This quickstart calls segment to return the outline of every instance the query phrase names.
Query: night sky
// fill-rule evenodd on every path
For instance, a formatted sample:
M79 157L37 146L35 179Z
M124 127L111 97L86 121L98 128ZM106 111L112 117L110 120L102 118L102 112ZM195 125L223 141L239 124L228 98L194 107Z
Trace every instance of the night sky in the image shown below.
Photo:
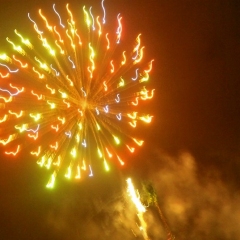
M148 113L154 115L153 122L139 134L144 136L145 144L127 163L123 170L115 166L110 173L100 173L93 178L74 183L60 177L56 182L56 186L52 191L45 188L49 175L46 170L39 168L34 159L23 154L16 158L7 158L1 151L0 160L0 239L6 240L25 239L69 239L73 240L104 239L143 239L136 226L137 218L135 208L127 201L125 178L131 177L140 191L142 183L151 183L157 194L159 205L176 240L192 239L197 240L208 239L215 240L240 240L240 191L240 180L239 176L240 166L240 73L239 69L240 57L240 1L214 0L120 0L116 1L104 0L107 13L107 21L115 20L116 15L120 12L123 18L123 44L132 44L138 33L142 33L142 41L146 48L146 59L155 59L149 85L156 89L154 99L146 104ZM39 7L50 13L54 2L59 9L65 7L65 1L34 0L30 1L22 0L0 0L0 54L6 50L6 37L12 35L15 28L30 33L35 33L27 17L27 13L37 14ZM145 217L148 227L148 234L151 240L167 239L167 235L155 208L150 205ZM96 7L101 13L101 1L68 1L71 7L76 11L84 5Z

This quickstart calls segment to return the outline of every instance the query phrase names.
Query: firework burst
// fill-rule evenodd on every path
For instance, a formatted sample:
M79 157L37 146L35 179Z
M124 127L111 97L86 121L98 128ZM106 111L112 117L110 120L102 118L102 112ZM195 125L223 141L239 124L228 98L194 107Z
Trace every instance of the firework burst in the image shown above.
M24 148L29 149L30 154L36 157L38 165L53 170L47 187L53 187L56 176L61 169L67 178L79 178L84 175L92 176L100 164L108 172L112 163L124 165L126 152L133 153L136 147L143 145L143 140L134 137L134 132L138 124L151 122L152 116L139 112L141 102L153 98L154 89L146 88L152 66L153 60L149 61L143 66L142 61L145 49L141 44L141 33L137 37L131 51L121 50L122 18L119 13L116 19L116 27L114 31L107 32L104 2L102 0L102 17L94 16L91 8L83 7L82 15L85 24L77 24L68 3L63 14L67 20L60 16L60 12L54 4L52 10L51 18L48 19L43 10L39 9L38 14L27 14L34 33L30 42L26 37L27 35L16 30L13 38L7 38L8 43L12 45L14 50L12 55L1 53L0 58L0 142L4 147L5 155L16 156Z

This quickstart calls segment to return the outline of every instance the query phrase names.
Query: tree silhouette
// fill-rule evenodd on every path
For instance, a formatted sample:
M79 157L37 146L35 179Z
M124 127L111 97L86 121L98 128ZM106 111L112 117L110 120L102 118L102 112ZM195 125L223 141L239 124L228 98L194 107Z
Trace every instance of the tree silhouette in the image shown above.
M142 190L140 195L141 197L141 201L147 205L148 206L153 206L157 208L157 211L162 222L164 227L167 234L167 240L174 240L175 238L175 237L172 233L168 223L159 205L157 195L155 190L153 186L150 182L145 182L147 183L142 183Z

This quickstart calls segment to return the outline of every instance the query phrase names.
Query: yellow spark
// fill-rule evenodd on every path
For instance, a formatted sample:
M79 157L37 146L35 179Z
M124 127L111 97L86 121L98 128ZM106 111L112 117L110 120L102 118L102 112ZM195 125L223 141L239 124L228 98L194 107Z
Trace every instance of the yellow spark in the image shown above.
M89 43L90 55L89 59L92 64L91 70L93 71L95 68L94 60L93 60L95 56L95 55L92 45L91 47L91 43Z
M59 40L62 44L64 42L61 37L60 33L56 30L56 26L54 26L54 31L57 35L59 39Z
M12 85L12 83L10 83L10 87L17 90L18 92L18 94L24 91L24 87L23 86L20 90L18 87Z
M81 177L81 170L79 164L77 167L77 173L75 177L76 179L80 179Z
M63 103L67 105L67 108L70 108L71 104L69 102L65 101L65 100L64 98Z
M118 137L114 135L112 135L114 139L114 140L117 145L120 144L120 141Z
M12 102L12 96L10 96L7 98L0 96L0 99L3 99L5 103Z
M5 122L7 120L8 116L6 113L1 119L0 117L0 123Z
M130 152L133 153L135 150L135 148L133 147L128 146L130 145L126 145Z
M122 17L118 17L118 23L117 38L117 42L118 44L121 38L122 28L122 22L121 24Z
M68 95L64 92L59 89L58 91L61 93L61 97L64 98L68 98Z
M11 62L11 58L9 57L4 53L5 54L0 54L0 59L7 62Z
M103 156L101 151L98 147L98 153L100 158L104 157Z
M58 43L56 39L55 43L56 45L59 49L61 54L62 54L66 53L64 51Z
M127 191L129 195L137 210L137 215L139 219L140 223L140 229L142 232L143 236L145 240L149 240L149 238L147 234L147 225L144 219L144 218L143 214L147 211L146 210L145 206L141 203L140 198L138 191L134 188L131 178L129 178L125 181L127 181Z
M33 90L31 91L32 95L36 96L38 99L39 100L43 99L42 98L42 94L40 95L36 94Z
M49 25L47 20L45 16L42 14L41 9L39 9L39 13L42 19L45 21L46 25L46 26L51 33L53 29L53 27Z
M75 35L77 36L79 45L80 45L81 47L82 43L81 39L78 33L77 32L77 28L75 31Z
M103 82L104 88L104 90L107 91L108 89L106 82L106 81Z
M72 48L75 49L75 43L74 45L73 40L71 36L69 35L68 30L66 30L66 34L69 39L71 43Z
M44 166L48 169L50 169L52 164L53 159L51 158L53 157L49 157L46 164Z
M36 62L37 61L39 64L40 68L44 69L45 70L50 73L51 72L49 68L46 63L42 63L37 57L34 58Z
M60 118L62 117L58 117L58 120L63 124L61 125L65 124L66 120L64 117Z
M48 188L53 188L54 186L55 181L56 177L56 173L57 174L55 170L54 172L51 176L46 186Z
M113 60L110 61L111 69L111 73L114 73L114 67Z
M143 56L143 49L146 47L143 47L145 46L141 47L140 52L138 56L138 58L136 58L136 61L135 59L134 64L138 63L142 60Z
M82 122L78 123L79 129L82 130L82 123L80 123Z
M107 49L110 49L110 42L108 37L108 33L106 33L105 37L106 35L107 45Z
M21 46L17 46L8 38L5 39L13 46L13 49L20 53L20 54L25 55L25 51L23 50Z
M30 154L33 155L37 156L38 157L41 151L41 146L38 146L38 147L37 151L31 151Z
M125 82L123 78L121 77L120 76L120 81L117 86L117 88L122 87L125 85Z
M99 17L98 15L96 19L97 23L97 24L99 28L99 32L98 30L99 38L102 33L101 26L101 25L99 21Z
M77 151L75 147L71 150L70 154L71 154L73 158L76 158L77 154Z
M31 115L29 116L35 120L33 121L37 121L41 118L41 114L39 113L35 114L33 113L28 114Z
M30 133L29 132L28 137L33 138L35 141L38 137L38 132L32 134Z
M96 123L97 130L100 131L101 129L98 123Z
M80 135L78 134L77 133L76 138L77 143L81 142L80 141Z
M70 165L67 169L67 173L65 175L66 178L70 179L71 178L72 170Z
M85 21L88 27L91 25L91 20L88 13L85 9L85 6L83 6L84 16Z
M145 142L142 140L138 140L134 138L132 138L135 143L139 146L143 146L141 145Z
M133 113L128 113L127 116L132 119L136 119L137 115L137 112L131 112Z
M139 117L139 119L147 123L150 123L153 117L153 116L146 115L146 116Z
M125 164L123 160L117 155L117 158L121 165L124 165Z
M104 158L104 166L106 171L109 171L110 170L109 165L108 165L106 160Z
M19 117L23 116L23 111L21 110L18 114L17 112L13 112L12 110L7 111L9 112L9 114L13 115L17 118L21 118Z
M112 155L109 151L107 147L106 150L108 154L109 158L112 158Z
M38 33L39 37L43 38L42 37L42 33L38 28L37 24L34 22L34 28L37 33Z
M74 86L74 85L72 81L69 77L70 76L66 75L66 79L67 79L70 85L70 86Z
M85 172L86 170L86 164L84 159L83 160L81 169L82 168Z
M14 151L9 151L11 152L5 151L5 154L9 155L13 155L16 156L16 155L20 150L20 145L18 145L16 150Z
M56 104L52 102L51 103L48 99L47 104L50 105L50 108L53 109L56 107Z
M47 41L47 39L42 37L42 33L41 35L40 33L39 38L41 40L42 44L49 52L52 56L55 56L55 52L52 48Z
M58 148L58 142L56 142L55 145L52 145L51 143L50 148L51 148L55 150L55 152Z
M74 25L75 25L75 21L74 21L72 13L69 8L69 4L67 4L66 7L67 10L69 15L70 15L71 20L71 24Z
M58 166L59 168L61 161L61 156L58 156L57 159L57 161L53 162L54 167L55 166Z
M140 83L145 82L149 80L149 75L146 71L145 74L139 81Z
M136 120L132 120L134 121L128 123L134 128L136 127L137 121Z
M151 99L153 96L155 89L152 89L151 91L151 95L148 94L149 90L147 90L144 86L143 88L140 92L139 94L141 95L141 99L144 100Z
M138 51L139 47L140 47L141 39L140 40L141 33L137 36L136 40L137 44L134 49L133 52Z
M128 188L127 189L132 201L136 207L138 211L139 212L143 213L146 212L146 209L142 203L141 203L139 194L137 193L139 192L136 192L133 184L131 178L126 179L127 183Z
M28 64L26 63L24 64L18 59L13 55L13 59L19 63L20 63L21 67L23 68L27 68L28 66Z
M34 72L38 75L39 79L43 79L45 77L44 74L42 74L33 67L34 68L32 68Z
M132 103L131 101L132 105L137 106L138 104L138 99L140 98L136 97L134 103L132 100Z
M20 37L23 44L24 43L28 48L33 49L33 46L28 39L24 39L20 33L18 33L16 29L14 31L16 35Z
M58 123L56 126L52 125L51 124L51 128L55 130L57 133L59 129Z
M81 118L83 115L83 111L79 109L78 110L79 114L80 112Z
M37 164L41 166L39 167L43 167L46 160L45 156L42 156L41 160L39 160L38 159Z
M126 61L126 59L125 52L127 51L123 51L122 56L123 54L123 60L121 62L122 65L125 65Z
M2 78L8 78L10 74L8 73L4 75L0 72L1 79Z
M27 124L22 124L22 126L20 126L16 125L15 128L16 129L20 131L21 132L26 131L28 126Z
M6 145L14 139L14 135L9 135L7 139L0 139L0 143L3 145Z
M144 72L149 73L152 69L152 62L155 60L153 59L152 59L149 64L149 68L146 70L144 70Z

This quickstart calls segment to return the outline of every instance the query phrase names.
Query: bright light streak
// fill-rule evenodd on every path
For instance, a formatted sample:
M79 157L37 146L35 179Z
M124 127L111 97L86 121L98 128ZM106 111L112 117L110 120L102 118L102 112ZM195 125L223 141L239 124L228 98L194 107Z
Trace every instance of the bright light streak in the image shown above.
M72 68L75 68L75 65L73 61L72 61L70 56L68 56L68 60L72 63Z
M19 69L11 70L7 65L0 63L0 66L6 67L10 73L15 73L19 71Z
M31 151L30 154L33 155L37 156L38 157L41 151L41 146L38 146L38 147L37 151Z
M136 207L139 212L146 212L146 209L142 203L141 203L139 194L136 192L133 184L131 178L129 178L125 181L127 181L128 188L127 190L131 198L133 203L134 203Z
M117 16L118 24L118 28L116 34L117 32L117 44L121 43L120 42L122 30L122 23L121 25L122 16L121 18L119 13Z
M61 28L65 28L65 26L66 25L62 24L62 22L61 18L59 14L56 10L55 8L55 4L53 4L53 9L54 11L57 15L59 19L59 24L63 27Z
M137 80L138 76L138 70L140 69L136 69L135 74L136 72L136 76L133 78L132 79L133 81Z
M140 200L140 197L138 192L134 187L131 178L129 178L125 181L127 181L127 191L131 199L131 200L135 206L137 211L137 215L139 219L140 223L140 229L145 240L149 240L149 238L147 234L147 225L144 219L144 213L146 212L146 208L145 207Z
M52 63L50 66L53 71L54 71L56 76L59 76L60 74L56 69L52 67Z
M89 168L90 172L89 177L92 177L93 176L93 172L91 166L89 164Z
M11 155L16 156L16 155L19 151L20 149L20 145L18 145L16 150L12 151L5 151L6 156L7 155Z
M120 101L120 96L119 98L120 94L117 94L117 97L115 99L116 103L119 103Z
M14 136L13 135L9 135L7 139L0 139L0 143L5 146L6 145L14 139Z
M35 130L33 129L26 129L26 131L35 133L39 130L40 126L40 124L38 124L36 129Z
M122 119L121 114L122 113L120 113L116 115L117 119L120 121Z
M92 7L90 7L89 10L92 20L92 30L95 31L94 19L93 15L91 11Z
M104 6L104 0L102 0L101 5L102 5L103 13L104 13L102 21L104 25L106 22L105 18L106 16L106 12Z
M8 73L4 75L0 72L1 79L2 78L8 78L10 74Z
M28 65L26 62L25 64L23 63L13 55L13 59L17 62L20 63L22 69L23 68L27 68L28 66Z
M53 28L54 27L50 26L47 20L47 19L42 13L41 9L39 9L39 14L44 21L46 25L46 26L48 29L48 30L52 32Z

